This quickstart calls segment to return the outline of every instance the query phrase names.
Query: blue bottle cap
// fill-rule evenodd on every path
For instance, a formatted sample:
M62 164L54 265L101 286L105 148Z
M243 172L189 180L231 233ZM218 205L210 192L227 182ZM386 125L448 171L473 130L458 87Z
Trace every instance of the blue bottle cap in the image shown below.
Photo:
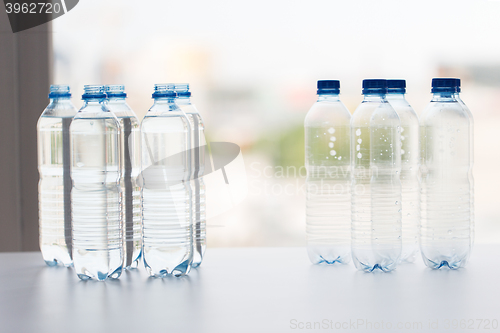
M386 94L388 89L387 86L387 80L385 79L364 79L362 83L362 94Z
M174 85L172 84L155 84L154 90L155 89L154 93L152 94L152 98L174 98L178 95L177 94L174 90Z
M402 79L390 79L392 80L387 80L388 93L406 93L406 81Z
M104 91L104 86L102 85L85 85L84 88L84 95L83 93L82 98L83 100L90 99L105 99L106 95Z
M318 81L317 82L317 94L339 94L340 92L340 81L338 80L320 80Z
M125 86L123 85L105 85L105 92L108 98L126 98L127 96L127 94L125 92Z
M178 97L189 97L191 96L191 92L189 90L189 84L187 83L175 83L174 86L174 90L177 94Z
M456 80L457 92L460 93L461 91L461 80L460 78L456 78Z
M50 99L63 98L70 98L71 96L70 89L69 85L51 85L50 87L50 91L48 96Z
M460 91L459 90L460 80L456 78L433 78L432 81L432 86L431 93L448 92L452 93Z

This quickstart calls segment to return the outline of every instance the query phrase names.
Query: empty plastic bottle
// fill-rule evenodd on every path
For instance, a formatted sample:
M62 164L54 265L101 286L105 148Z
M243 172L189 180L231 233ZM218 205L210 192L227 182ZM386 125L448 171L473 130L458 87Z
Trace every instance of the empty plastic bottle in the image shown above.
M351 216L351 208L350 183L351 169L350 162L351 150L350 125L351 115L339 98L340 82L336 80L322 80L317 83L318 100L307 113L304 124L305 128L305 164L307 171L306 186L307 190L306 201L306 222L308 255L312 263L320 264L349 263L351 258L350 240Z
M386 80L372 79L363 81L363 88L364 100L357 108L351 119L351 134L352 150L351 154L352 168L352 254L354 263L357 269L370 272L379 269L383 271L390 271L395 269L400 259L402 249L401 230L401 215L402 211L400 174L401 170L400 133L400 120L396 112L388 102L386 98L387 84Z
M91 279L104 280L108 278L117 278L121 275L123 262L123 242L120 191L121 172L120 161L120 124L116 117L104 103L105 97L104 86L96 85L87 85L82 97L84 104L75 117L70 128L71 137L72 167L71 174L73 182L72 195L73 258L75 270L80 279Z
M174 84L174 91L178 94L175 102L184 112L189 119L191 130L191 139L192 147L191 151L192 173L191 177L192 197L192 216L193 220L194 244L193 243L194 250L192 267L196 269L202 262L206 247L206 219L205 196L205 186L203 178L205 159L205 150L206 142L204 132L204 123L202 118L195 105L191 103L191 94L188 84Z
M387 80L388 86L388 90L387 99L399 116L401 123L401 172L400 177L402 189L402 249L401 262L404 263L414 262L419 246L418 242L420 218L420 188L419 169L420 165L419 130L419 123L417 115L405 98L406 88L406 80Z
M141 254L142 246L141 221L141 198L140 187L137 180L140 175L140 126L137 117L126 101L125 85L108 85L104 87L107 95L106 104L119 120L121 128L121 160L122 174L121 179L123 219L124 249L124 268L128 269L133 268L137 268Z
M460 96L461 88L461 81L458 77L456 80L456 92L455 97L462 106L467 113L470 119L470 146L471 150L470 155L470 167L469 171L470 191L470 200L471 206L470 204L471 209L470 213L471 219L471 248L474 244L475 234L475 223L474 200L474 180L473 173L474 155L473 151L474 143L474 123L473 116L470 110L462 100Z
M38 122L37 128L38 136L38 165L40 178L39 185L39 219L40 247L43 258L49 267L60 264L66 266L72 266L71 244L72 240L71 227L71 188L70 125L77 111L70 100L71 95L69 85L51 85L49 95L50 103L43 112Z
M422 182L420 247L425 264L429 267L435 269L446 267L457 269L466 265L471 251L472 242L471 227L471 161L472 157L471 136L471 118L468 113L456 98L457 90L457 80L453 78L433 78L432 83L432 89L433 97L430 103L424 110L420 118L421 134L421 161Z
M151 276L162 277L169 275L179 276L187 274L190 270L193 258L193 237L191 200L192 196L190 183L191 171L191 155L189 151L190 147L191 130L189 120L185 113L175 104L176 93L165 84L157 84L153 94L154 104L144 118L141 124L142 166L143 185L142 189L143 219L143 254L145 267Z

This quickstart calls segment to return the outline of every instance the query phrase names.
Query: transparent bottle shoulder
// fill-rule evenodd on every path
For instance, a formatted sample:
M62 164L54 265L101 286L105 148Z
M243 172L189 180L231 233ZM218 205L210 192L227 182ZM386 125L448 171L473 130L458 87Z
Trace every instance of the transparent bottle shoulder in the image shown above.
M474 122L474 118L472 113L468 106L466 105L460 97L457 97L457 101L462 107L467 114L470 119L471 124L475 123Z
M173 111L169 113L165 113L161 112L158 113L149 111L143 119L140 126L142 132L171 132L172 130L179 131L188 131L191 127L189 118L181 111L179 112Z
M378 122L383 122L384 124L388 124L394 122L395 125L400 124L400 120L398 115L394 108L386 101L374 102L367 102L363 101L357 108L352 116L351 125L366 127Z
M394 100L396 101L389 100L391 105L399 116L402 126L418 126L419 122L418 116L414 110L411 106L405 99L401 100Z
M40 117L41 118L73 118L77 114L77 110L72 103L68 101L63 103L59 102L51 103L45 108Z
M186 115L189 121L192 125L195 124L201 132L202 131L203 131L205 127L204 122L200 114L196 113L186 113Z
M116 119L110 118L83 118L81 119L74 119L69 128L71 135L71 142L96 142L96 140L101 140L105 138L108 140L119 140L122 132L120 124Z
M316 101L308 112L305 119L304 123L306 127L316 127L332 125L334 124L339 125L349 125L351 119L351 115L348 110L343 103L339 100L334 102L326 101Z
M461 106L459 102L454 101L452 102L430 102L427 106L423 111L420 117L420 121L421 125L431 126L439 124L439 121L448 121L452 120L459 121L465 123L470 123L471 119L466 110Z
M184 104L176 102L176 104L181 110L187 114L197 115L201 117L199 112L195 105L190 103L186 104Z
M175 104L157 104L155 103L148 111L143 119L143 121L148 118L158 118L162 117L167 118L174 118L178 117L187 119L187 116L185 112Z
M72 121L74 117L72 116L63 117L57 116L46 116L42 115L38 120L37 123L37 127L38 131L53 130L55 130L62 129L64 120Z
M87 117L78 117L80 118L75 117L70 125L70 129L73 130L80 127L98 125L104 125L108 129L114 129L118 131L121 131L120 123L116 117L112 116L109 117L96 114L97 115L90 115Z
M137 122L137 116L135 113L126 102L110 102L106 103L106 105L116 116L118 118L134 118Z
M116 115L104 104L91 104L93 105L83 106L74 117L75 120L80 119L113 119L118 122Z

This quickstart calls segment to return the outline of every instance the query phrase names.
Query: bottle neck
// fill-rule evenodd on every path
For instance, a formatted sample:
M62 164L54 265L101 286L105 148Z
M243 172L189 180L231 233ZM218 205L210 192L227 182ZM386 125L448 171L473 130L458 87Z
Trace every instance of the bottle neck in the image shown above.
M63 104L70 103L70 97L63 97L61 98L50 98L49 101L50 104L54 104L58 103Z
M179 96L175 99L175 103L179 105L189 105L191 104L190 97L183 96Z
M126 99L123 97L119 98L115 97L110 97L106 100L110 103L119 103L124 104L126 103Z
M457 100L461 100L460 93L459 92L455 92L454 95L455 99Z
M156 97L158 98L154 98L154 103L157 104L174 104L176 98L174 97Z
M339 94L320 94L319 93L317 102L325 102L323 101L332 102L336 102L340 101L339 96Z
M456 97L458 97L458 93L456 92L438 92L434 93L432 98L432 102L455 102L457 101Z
M389 93L386 95L386 99L391 100L404 100L405 98L405 94L403 93Z
M168 107L168 111L179 111L180 109L178 105L176 103L176 98L174 97L156 97L158 98L154 98L154 106L161 107L164 111L166 107L167 109Z
M98 106L104 102L104 99L98 98L86 98L88 99L84 99L84 103L83 108L90 106Z
M364 98L363 102L385 102L387 101L386 96L388 95L384 94L364 94Z

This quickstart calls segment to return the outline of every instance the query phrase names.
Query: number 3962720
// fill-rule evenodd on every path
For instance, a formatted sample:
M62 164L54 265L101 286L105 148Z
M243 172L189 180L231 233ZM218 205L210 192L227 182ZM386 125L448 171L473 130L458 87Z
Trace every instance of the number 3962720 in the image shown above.
M47 3L42 2L38 3L5 3L7 14L15 13L16 14L20 13L29 14L46 14L59 13L61 10L61 5L58 3Z

